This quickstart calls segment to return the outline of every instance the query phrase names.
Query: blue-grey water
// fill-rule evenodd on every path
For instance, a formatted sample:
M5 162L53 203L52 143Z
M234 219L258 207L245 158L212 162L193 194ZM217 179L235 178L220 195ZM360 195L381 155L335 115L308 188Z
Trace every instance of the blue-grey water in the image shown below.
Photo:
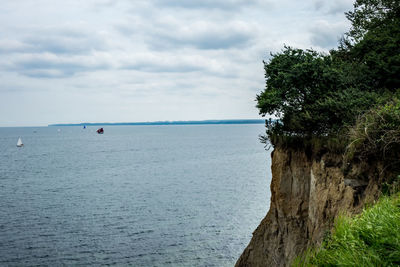
M264 125L189 125L185 126L107 126L103 135L96 134L94 126L84 129L77 127L49 127L27 128L0 128L0 265L13 266L108 265L157 266L232 266L251 239L251 235L269 208L270 158L257 136L264 132ZM19 135L25 144L24 148L16 148Z

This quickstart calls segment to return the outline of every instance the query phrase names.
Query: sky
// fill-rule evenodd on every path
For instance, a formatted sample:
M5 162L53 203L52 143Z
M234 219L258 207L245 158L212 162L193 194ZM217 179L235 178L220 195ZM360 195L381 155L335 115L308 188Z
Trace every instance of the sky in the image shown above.
M353 0L132 0L34 0L3 1L0 8L0 126L43 126L55 123L106 122L132 122L222 119L252 119L261 118L256 107L255 97L265 86L263 60L267 61L272 53L281 51L284 45L305 49L312 48L323 53L337 46L337 41L350 26L343 13L352 9Z

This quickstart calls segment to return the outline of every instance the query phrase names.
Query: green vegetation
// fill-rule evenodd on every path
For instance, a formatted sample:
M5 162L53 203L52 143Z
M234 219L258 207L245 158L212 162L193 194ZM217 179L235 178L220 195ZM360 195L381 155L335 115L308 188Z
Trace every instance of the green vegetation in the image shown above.
M349 135L349 139L350 143L345 154L345 159L349 161L356 157L360 160L364 160L370 158L379 158L384 159L394 165L399 165L400 161L399 155L400 147L400 100L397 96L393 96L393 99L386 102L386 103L368 111L358 118L355 126L350 128Z
M352 24L350 31L342 38L337 49L332 50L326 54L311 50L296 49L286 45L280 53L272 54L270 60L264 63L266 86L264 91L257 95L257 106L262 117L268 115L277 119L270 119L266 122L267 134L264 140L269 139L273 145L280 144L288 144L299 138L303 140L321 138L340 138L343 148L354 140L353 155L363 146L368 146L366 139L373 136L379 139L382 133L370 136L370 132L364 141L354 133L359 132L356 128L349 136L349 129L356 124L360 127L374 117L378 124L380 115L386 107L388 113L394 110L399 100L393 99L400 87L400 0L356 0L354 10L345 14ZM391 133L399 130L396 124L387 123L384 127L384 133ZM386 150L385 145L387 141L393 145L400 140L372 141L380 143L382 151Z
M299 257L294 261L293 266L400 266L400 193L390 196L386 196L380 199L374 206L367 208L359 215L352 218L344 216L337 218L332 234L325 240L320 248L315 250L309 249L303 256Z
M348 84L348 73L337 64L337 59L330 55L324 55L311 50L306 51L286 47L282 53L275 54L269 63L265 63L265 69L267 84L265 91L257 96L258 107L262 115L274 115L280 119L276 121L270 120L268 125L268 134L305 136L322 135L338 132L345 123L353 123L355 116L354 111L359 113L374 104L378 95L374 92L364 91Z
M257 107L261 115L271 117L266 123L266 136L261 137L261 141L268 144L305 149L307 153L318 154L322 151L340 152L344 154L345 163L364 161L368 163L378 160L385 165L378 171L385 174L386 179L382 180L380 186L383 193L392 193L400 190L400 179L397 175L400 171L400 0L356 0L352 11L345 13L351 24L351 29L342 37L337 48L325 53L321 53L312 49L304 50L286 46L279 53L271 54L271 59L264 63L266 83L265 89L257 97ZM400 266L400 195L397 193L391 197L385 196L375 205L364 210L362 214L353 218L342 216L337 219L333 232L318 249L309 250L295 261L294 266ZM344 164L344 172L351 164Z

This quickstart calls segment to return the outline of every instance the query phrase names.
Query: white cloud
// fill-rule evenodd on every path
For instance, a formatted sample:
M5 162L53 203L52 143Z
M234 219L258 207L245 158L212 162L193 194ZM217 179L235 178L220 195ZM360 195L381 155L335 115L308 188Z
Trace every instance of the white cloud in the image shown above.
M348 25L342 22L336 23L330 23L325 20L321 20L316 22L316 23L311 29L311 41L313 45L321 48L328 49L332 49L337 47L338 41L346 30Z
M263 60L268 58L269 52L278 52L285 44L302 48L316 47L325 50L334 47L337 38L347 27L342 10L349 6L349 0L342 0L333 2L281 0L218 0L188 1L166 0L119 0L61 1L39 0L34 2L26 0L5 1L0 8L0 80L0 126L43 124L62 122L101 121L128 121L257 118L254 99L264 86Z
M318 0L314 0L314 6L318 11L322 11L326 13L334 14L339 13L343 13L348 11L351 10L354 2L353 0L340 0L330 1Z
M151 46L157 49L178 49L182 47L188 46L200 49L228 49L234 47L245 47L252 39L256 32L256 28L242 21L217 22L213 22L202 20L183 24L179 21L169 19L171 20L160 21L150 37L149 42Z
M201 8L208 9L219 9L228 10L239 9L243 7L249 7L256 6L262 4L262 1L258 0L194 0L190 1L170 0L156 0L156 5L160 5L164 7L177 7L191 9L197 9Z

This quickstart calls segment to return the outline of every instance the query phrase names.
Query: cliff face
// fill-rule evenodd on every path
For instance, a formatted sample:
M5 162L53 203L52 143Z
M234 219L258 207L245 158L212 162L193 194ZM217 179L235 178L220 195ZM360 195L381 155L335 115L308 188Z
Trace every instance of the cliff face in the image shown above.
M365 163L353 164L349 166L347 174L343 174L342 168L343 164L341 155L326 152L319 155L314 155L301 150L276 148L272 153L271 207L266 216L254 232L252 239L237 262L235 266L288 266L292 260L309 246L319 244L328 230L333 226L334 218L340 213L352 214L360 211L365 202L371 202L379 196L378 183L382 175L380 163L376 162L371 164Z

